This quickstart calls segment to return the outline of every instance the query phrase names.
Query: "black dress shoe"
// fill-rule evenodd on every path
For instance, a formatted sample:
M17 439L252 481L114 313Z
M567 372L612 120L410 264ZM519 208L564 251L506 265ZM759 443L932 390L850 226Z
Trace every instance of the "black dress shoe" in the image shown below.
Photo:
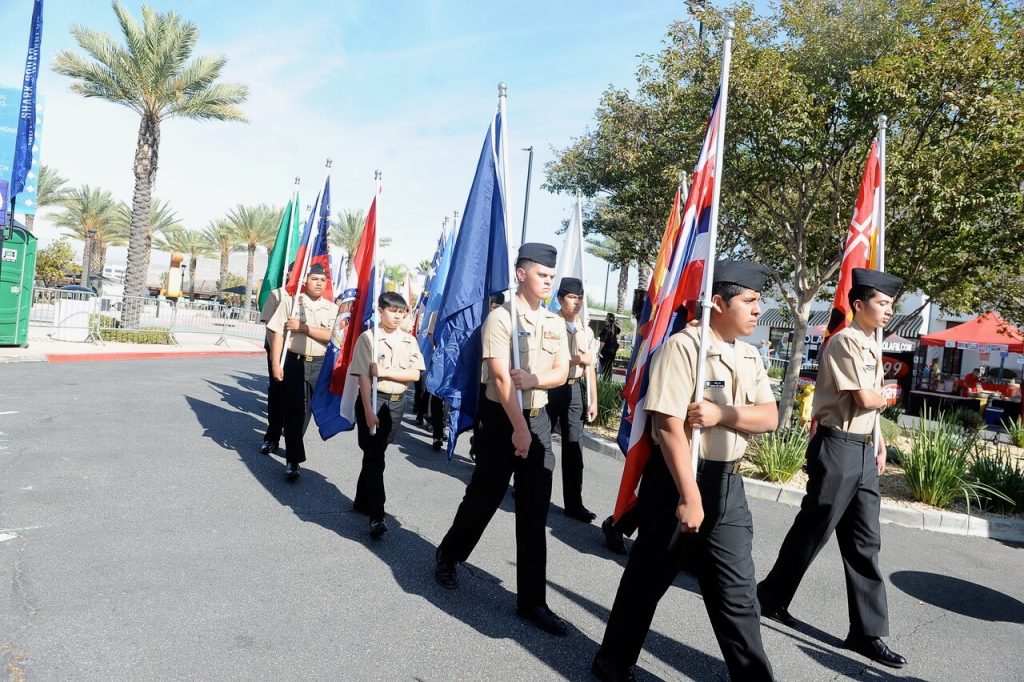
M269 441L265 440L262 444L259 451L263 455L267 455L278 452L279 446L278 441Z
M286 468L286 480L293 481L298 479L300 473L299 468L299 463L289 462Z
M530 607L521 607L517 608L517 615L521 618L531 622L541 629L551 634L558 636L566 636L568 633L568 627L565 621L552 612L547 606L542 604Z
M440 439L434 439L432 443L432 447L433 451L438 452L442 450L443 445L443 441Z
M597 518L595 513L582 506L574 509L566 509L564 512L566 516L586 523L590 523Z
M603 682L635 682L636 678L632 665L624 670L610 661L599 652L594 659L591 670L595 677Z
M456 571L457 562L450 558L438 547L435 555L436 563L434 576L437 583L447 589L454 589L458 587L458 581Z
M624 535L614 528L614 518L610 516L603 522L601 527L605 538L605 543L608 548L615 553L623 555L627 553L624 543Z
M907 664L907 660L902 656L892 651L881 638L849 635L844 643L847 648L883 665L893 668L902 668Z
M800 622L788 612L787 607L781 606L776 606L767 596L763 588L759 585L757 589L757 595L761 611L761 615L775 621L788 627L796 627Z
M417 415L414 422L416 426L421 427L424 425L424 419L422 415Z
M375 520L370 520L369 525L369 529L371 538L376 539L380 538L388 529L384 519L377 519Z

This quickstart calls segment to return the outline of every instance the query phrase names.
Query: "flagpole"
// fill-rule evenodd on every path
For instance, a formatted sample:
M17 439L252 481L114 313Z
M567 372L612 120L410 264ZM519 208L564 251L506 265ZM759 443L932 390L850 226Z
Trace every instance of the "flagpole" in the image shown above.
M371 361L376 363L378 359L378 343L379 309L377 303L380 294L378 290L378 283L381 279L378 269L378 252L379 232L380 220L380 201L382 172L376 169L374 176L375 192L375 216L376 226L374 231L373 258L373 277L371 299L372 313L371 319L372 329L372 349ZM378 377L374 375L371 379L371 405L376 415L378 390ZM376 434L377 429L373 428L370 432L372 436Z
M492 131L492 136L495 132L499 135L502 172L501 184L502 188L502 197L503 219L507 245L509 244L508 201L508 169L506 117L507 87L505 83L499 83L498 87L499 95L499 111L501 126L500 131ZM510 306L513 369L520 369L520 357L518 341L518 306L516 298L517 292L510 288L511 297ZM510 284L516 281L515 274L515 263L511 255L511 249L509 249ZM522 389L516 389L517 406L522 410L523 402Z
M582 319L584 326L589 326L589 307L586 300L585 256L583 234L582 199L582 194L580 190L577 190L576 215L579 227L579 236L578 243L580 263L580 278L584 288L584 294L581 306Z
M887 115L879 115L877 120L878 128L879 186L879 201L876 226L877 231L876 254L876 267L879 272L885 272L885 217L886 195L886 147ZM881 412L876 420L873 437L876 448L876 457L881 440ZM884 327L876 330L876 337L880 351L884 338Z
M319 220L317 218L317 230L315 238L311 231L309 243L304 254L299 278L297 282L295 295L292 302L292 309L289 317L295 317L299 311L302 288L306 279L312 256L313 248L319 238L320 230ZM279 363L283 368L292 331L286 330ZM322 204L323 196L322 190L311 209L314 216L318 215ZM332 159L328 158L325 165L324 187L330 175Z
M288 274L288 269L290 257L290 250L292 235L292 224L298 209L297 203L300 181L300 177L296 175L294 183L293 193L289 218L289 223L286 235L286 240L285 257L282 263L283 274L282 275L282 280L286 285Z
M709 335L709 326L712 306L711 299L711 291L714 280L715 255L721 187L723 175L723 151L728 97L729 71L731 60L731 50L735 23L730 20L726 26L726 33L723 45L721 73L721 82L719 94L720 119L715 142L715 174L708 240L708 247L703 276L701 303L703 309L698 357L696 366L695 401L703 400L706 373L706 360ZM701 431L700 427L694 427L691 436L691 463L695 477L697 472Z

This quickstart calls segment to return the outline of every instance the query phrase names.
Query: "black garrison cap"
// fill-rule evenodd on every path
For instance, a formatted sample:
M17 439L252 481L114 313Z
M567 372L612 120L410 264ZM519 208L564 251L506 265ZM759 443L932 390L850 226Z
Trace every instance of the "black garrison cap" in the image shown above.
M763 291L766 285L769 274L768 268L760 264L749 261L724 260L715 262L714 283L726 283L735 284L757 292Z
M564 277L561 281L557 293L560 296L570 294L582 296L584 291L582 282L580 279L572 277Z
M556 267L557 250L552 246L541 243L524 243L519 248L517 260L527 260L532 261L547 267Z
M891 297L895 297L904 283L901 278L880 271L862 268L854 268L852 272L853 278L853 286L858 287L869 287L881 292Z
M315 263L310 266L307 276L312 275L326 275L326 271L322 264L318 263Z

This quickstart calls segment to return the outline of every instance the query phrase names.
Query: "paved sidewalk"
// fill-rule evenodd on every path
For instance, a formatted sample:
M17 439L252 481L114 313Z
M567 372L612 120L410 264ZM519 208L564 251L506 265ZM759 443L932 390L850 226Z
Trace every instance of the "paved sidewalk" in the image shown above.
M28 347L0 347L0 363L23 362L68 362L179 358L216 356L221 357L235 357L264 356L262 340L233 337L221 337L218 344L218 337L209 334L175 333L176 344L143 344L112 342L79 342L59 341L48 338L49 327L30 330Z

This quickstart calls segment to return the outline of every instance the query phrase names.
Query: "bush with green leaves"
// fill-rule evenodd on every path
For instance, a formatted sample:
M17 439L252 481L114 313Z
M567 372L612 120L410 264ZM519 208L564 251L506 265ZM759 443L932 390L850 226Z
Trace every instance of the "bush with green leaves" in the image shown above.
M1018 419L1003 420L1002 424L1009 437L1012 444L1017 447L1024 448L1024 420L1017 418Z
M896 442L897 438L902 435L902 429L893 421L887 418L883 415L880 419L880 427L882 434L883 441L887 446Z
M595 421L597 425L609 428L617 428L621 416L623 399L621 394L624 387L621 383L599 379L597 385L598 413Z
M786 483L803 467L808 440L808 430L800 425L779 429L773 432L756 436L750 443L747 460L756 477L773 482Z
M783 369L777 365L770 365L767 369L767 374L769 378L778 379L782 379L784 375Z
M1024 464L1015 460L1005 447L997 447L995 451L982 448L978 449L971 462L969 472L973 479L986 488L979 491L979 504L984 509L1000 513L1012 513L1024 511Z
M947 415L939 414L936 419L926 408L914 437L910 450L902 454L901 461L907 483L915 499L939 508L947 508L957 497L963 497L970 512L971 504L980 502L979 493L992 490L985 485L970 479L969 470L973 456L979 445L976 433L966 430Z
M970 433L975 434L979 433L985 426L984 418L980 415L979 410L963 407L944 413L940 413L940 417L957 425L961 428Z
M900 416L904 415L905 409L901 403L896 403L885 408L881 413L884 418L898 424Z

